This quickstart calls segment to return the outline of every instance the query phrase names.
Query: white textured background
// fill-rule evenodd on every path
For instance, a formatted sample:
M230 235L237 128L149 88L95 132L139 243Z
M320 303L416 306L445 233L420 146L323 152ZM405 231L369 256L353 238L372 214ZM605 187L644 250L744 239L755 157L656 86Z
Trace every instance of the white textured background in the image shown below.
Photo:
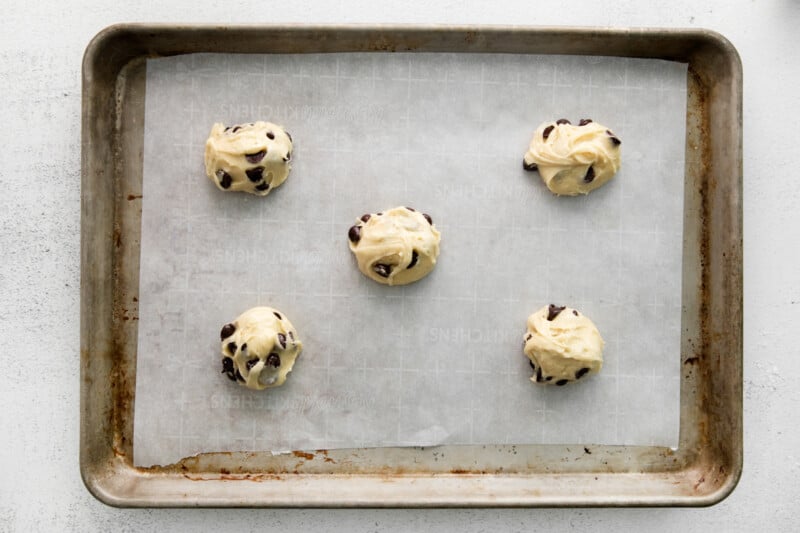
M0 212L0 346L3 380L0 391L0 531L236 531L240 530L415 531L430 529L460 531L619 530L676 531L791 531L797 529L796 511L800 494L800 429L797 425L800 395L795 379L799 374L800 314L800 219L796 156L800 66L795 50L800 43L800 3L795 0L690 2L579 1L558 3L522 0L486 2L412 0L382 3L369 1L311 2L196 1L152 2L4 2L0 48L0 181L3 197ZM102 28L115 22L417 22L689 27L705 27L724 33L739 50L744 65L745 221L745 467L740 485L727 500L709 509L402 510L118 510L97 503L83 487L78 470L80 63L85 44Z

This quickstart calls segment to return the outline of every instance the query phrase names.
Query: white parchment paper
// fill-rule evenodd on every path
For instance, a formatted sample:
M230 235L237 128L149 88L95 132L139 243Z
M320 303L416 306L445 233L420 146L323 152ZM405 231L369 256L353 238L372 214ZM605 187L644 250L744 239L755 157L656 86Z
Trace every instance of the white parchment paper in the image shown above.
M327 55L188 55L147 61L139 332L135 406L134 451L136 465L166 464L199 452L486 443L555 443L677 445L679 422L679 357L686 65L668 62L617 58L457 54L331 54ZM583 198L557 198L548 192L537 175L522 170L522 158L534 130L543 120L592 118L612 129L622 140L623 168L611 183ZM382 287L359 273L347 245L346 231L360 214L407 204L430 214L442 234L440 262L431 276L407 287ZM285 184L266 198L218 191L203 173L203 144L214 121L230 124L266 119L286 126L295 140L293 171ZM219 331L221 326L256 304L279 308L295 324L305 347L285 387L250 392L220 374ZM527 315L547 303L575 306L593 319L607 343L602 373L573 386L543 387L529 382L530 369L521 348Z

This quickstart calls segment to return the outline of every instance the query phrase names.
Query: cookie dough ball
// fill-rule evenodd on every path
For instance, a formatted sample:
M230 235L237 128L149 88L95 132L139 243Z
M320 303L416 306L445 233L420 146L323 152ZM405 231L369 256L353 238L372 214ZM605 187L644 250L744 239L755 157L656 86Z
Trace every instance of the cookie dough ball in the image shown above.
M269 307L255 307L244 312L236 320L223 326L221 332L222 371L232 380L252 389L263 389L282 385L286 379L302 349L302 345L292 324L281 312Z
M523 160L523 169L531 171L537 169L548 189L557 195L574 196L580 194L586 194L608 182L620 168L620 149L621 141L608 128L589 119L582 119L577 126L573 125L566 119L560 119L556 122L544 123L538 127Z
M258 122L225 127L222 123L215 123L206 142L205 153L206 174L221 191L242 191L265 197L269 192L283 183L289 175L293 146L291 136L280 126L267 122Z
M532 382L561 386L580 379L588 374L598 373L602 366L602 354L604 343L596 327L590 319L576 310L568 307L560 307L551 304L540 309L529 317L527 323L527 332L524 339L524 351L535 373L531 378Z
M357 260L359 270L365 275L379 283L391 285L402 285L414 282L429 274L434 268L439 252L440 234L434 226L430 216L419 212L409 207L397 207L384 212L362 215L348 233L350 248Z

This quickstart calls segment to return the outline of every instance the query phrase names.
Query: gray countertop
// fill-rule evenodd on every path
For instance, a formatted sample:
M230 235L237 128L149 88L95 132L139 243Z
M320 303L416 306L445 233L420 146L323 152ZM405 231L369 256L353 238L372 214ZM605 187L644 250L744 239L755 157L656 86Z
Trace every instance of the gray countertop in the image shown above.
M791 385L792 376L799 375L800 301L800 215L794 165L797 114L800 110L800 62L797 57L800 3L790 0L770 2L737 1L640 3L629 1L602 3L585 0L564 4L505 0L483 3L463 1L380 3L360 0L261 3L250 0L210 2L204 7L192 1L103 3L98 1L60 2L47 0L6 4L0 41L0 106L3 207L0 211L0 249L4 254L0 278L0 359L6 378L0 390L0 531L118 531L285 530L368 531L441 529L459 531L615 530L692 531L714 528L726 531L794 531L793 513L800 498L800 433L796 413L800 408L800 388ZM681 27L714 29L726 36L738 49L744 66L744 211L745 269L744 396L745 457L743 478L730 498L709 509L243 510L151 509L117 510L97 502L84 487L78 470L80 153L80 71L82 52L91 38L104 27L117 22L322 23L363 22Z

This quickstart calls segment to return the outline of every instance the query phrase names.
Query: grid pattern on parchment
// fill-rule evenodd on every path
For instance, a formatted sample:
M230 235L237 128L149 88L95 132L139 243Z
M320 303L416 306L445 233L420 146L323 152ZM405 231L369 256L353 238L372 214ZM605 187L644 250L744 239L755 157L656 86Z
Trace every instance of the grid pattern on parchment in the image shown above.
M685 94L686 65L635 59L500 55L412 54L336 54L332 55L192 55L148 61L145 136L139 342L134 437L135 464L167 463L195 453L218 450L283 450L395 445L513 443L677 444ZM623 169L611 183L583 198L555 198L546 191L536 174L523 172L520 161L535 127L544 119L590 117L611 127L623 140ZM357 272L346 243L346 230L360 214L406 204L430 213L442 234L442 253L435 272L414 285L388 288L374 283ZM266 198L221 193L203 176L203 144L212 122L235 123L263 119L286 125L295 140L291 178ZM603 373L574 387L545 388L532 385L521 345L527 315L548 302L572 305L593 318L607 342ZM218 333L220 326L254 305L270 305L284 312L297 328L305 347L286 386L264 392L244 390L220 375Z

